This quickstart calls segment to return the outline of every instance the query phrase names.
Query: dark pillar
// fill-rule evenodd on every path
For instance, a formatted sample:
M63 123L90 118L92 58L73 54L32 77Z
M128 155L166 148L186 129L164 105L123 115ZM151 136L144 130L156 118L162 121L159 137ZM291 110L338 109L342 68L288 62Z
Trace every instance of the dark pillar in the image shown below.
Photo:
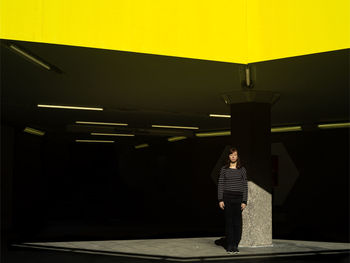
M222 95L223 101L231 107L231 144L237 147L243 164L247 170L248 180L248 204L246 208L243 212L243 228L240 246L272 246L272 182L271 159L271 143L270 139L271 127L271 119L270 114L271 106L280 98L280 94L265 90L257 90L248 83L242 90L234 91Z
M248 179L271 193L272 182L271 163L271 142L270 138L271 128L271 119L270 114L271 104L269 103L253 102L245 102L239 103L231 104L231 135L233 143L238 147L240 156L243 161L248 173L249 178Z

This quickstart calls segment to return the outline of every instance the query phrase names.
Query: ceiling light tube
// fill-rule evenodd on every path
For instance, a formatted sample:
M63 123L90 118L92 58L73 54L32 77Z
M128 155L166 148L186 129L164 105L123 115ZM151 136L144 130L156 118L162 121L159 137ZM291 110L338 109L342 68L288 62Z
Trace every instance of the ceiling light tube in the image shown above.
M349 128L350 126L350 122L347 122L343 123L337 123L321 124L317 124L318 128L323 129L341 128Z
M123 123L112 123L98 122L94 122L80 121L76 121L76 124L85 124L100 125L104 125L119 126L126 126L129 124Z
M199 127L194 127L178 126L174 126L158 125L152 125L152 127L161 128L169 128L184 129L199 129Z
M91 135L96 135L111 136L136 136L133 134L121 134L107 133L91 133Z
M196 133L195 135L198 137L206 137L223 136L227 136L231 135L231 131L229 130L227 131L222 131L214 132L210 132Z
M168 141L171 142L182 140L188 138L184 136L175 136L177 137L172 137L168 138Z
M16 46L12 44L10 44L9 47L13 50L22 55L33 62L48 70L51 70L51 67L49 65L42 61L29 54L23 50Z
M302 127L300 126L290 126L288 127L277 127L271 128L271 132L282 132L297 131L302 131Z
M139 144L141 145L137 145L136 144L135 149L146 148L144 147L149 147L149 145L147 144Z
M216 114L209 114L210 117L216 117L227 118L231 118L231 116L230 115Z
M39 105L37 105L38 107L51 108L68 109L86 110L92 110L99 111L103 111L103 108L91 107L87 107L71 106L54 105L37 104Z
M205 137L222 136L227 136L231 135L231 131L229 130L226 131L210 132L196 133L195 136L200 137ZM301 131L303 127L299 126L291 126L289 127L281 127L271 128L271 132L280 132L297 131Z
M78 139L74 141L79 142L84 142L99 143L113 143L116 141L106 140L84 140Z
M24 133L25 132L36 135L42 136L46 133L43 131L41 131L33 128L27 127L24 129Z

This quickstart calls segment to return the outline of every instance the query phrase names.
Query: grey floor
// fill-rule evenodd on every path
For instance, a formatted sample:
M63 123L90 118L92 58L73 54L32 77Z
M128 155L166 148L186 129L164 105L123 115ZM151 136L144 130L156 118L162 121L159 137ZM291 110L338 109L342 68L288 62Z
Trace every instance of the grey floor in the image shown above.
M181 262L210 261L214 262L218 261L237 260L251 260L248 262L271 262L273 258L289 258L290 262L297 262L301 257L305 263L308 257L317 256L319 259L313 262L321 262L320 258L326 258L336 254L343 255L340 262L349 262L350 243L317 242L313 241L303 241L274 239L272 246L262 247L239 247L240 251L238 255L228 255L223 247L215 245L214 241L220 237L202 237L200 238L184 238L162 239L113 240L99 241L50 242L43 242L12 244L13 249L28 249L45 252L72 253L99 256L105 256L119 258L114 262L122 262L121 258L127 259L131 262L138 260L155 261L174 261ZM267 261L263 261L264 258L271 260ZM278 262L288 262L282 260Z

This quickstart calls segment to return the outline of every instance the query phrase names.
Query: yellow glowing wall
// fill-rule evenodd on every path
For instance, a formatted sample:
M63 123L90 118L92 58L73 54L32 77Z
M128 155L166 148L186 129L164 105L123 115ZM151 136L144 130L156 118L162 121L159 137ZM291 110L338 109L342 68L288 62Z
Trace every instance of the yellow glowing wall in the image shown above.
M350 48L350 0L249 0L179 0L173 1L159 0L5 0L0 0L0 38L100 48L202 59L240 63L248 63L279 58L346 48Z

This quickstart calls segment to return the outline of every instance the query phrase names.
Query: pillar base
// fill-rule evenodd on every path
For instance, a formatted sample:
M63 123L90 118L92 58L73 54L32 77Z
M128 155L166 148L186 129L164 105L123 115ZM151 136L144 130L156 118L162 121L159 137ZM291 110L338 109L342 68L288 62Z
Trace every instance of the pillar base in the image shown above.
M243 210L242 215L243 224L242 235L240 246L248 247L263 246L272 246L272 196L270 193L253 182L249 181L248 184L248 203L247 207Z

